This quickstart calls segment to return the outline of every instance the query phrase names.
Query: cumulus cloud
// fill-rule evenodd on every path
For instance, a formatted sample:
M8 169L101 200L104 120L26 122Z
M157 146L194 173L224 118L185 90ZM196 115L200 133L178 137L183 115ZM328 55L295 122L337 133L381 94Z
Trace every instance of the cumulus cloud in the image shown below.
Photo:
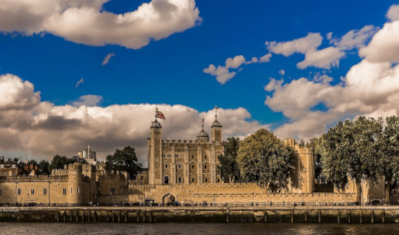
M371 62L399 62L399 21L393 21L395 22L386 23L382 29L376 33L367 46L360 49L359 55L364 58Z
M325 69L329 69L332 67L339 67L339 61L346 55L345 51L363 47L366 42L374 35L377 30L375 26L368 25L359 30L352 30L350 31L340 38L333 38L332 32L327 34L327 38L333 46L321 49L317 49L322 45L323 37L318 33L310 33L305 37L284 42L266 42L268 49L275 54L280 54L288 57L296 53L305 54L305 59L297 64L298 69L305 69L309 67L313 67Z
M103 66L107 64L108 64L110 59L116 55L114 53L110 53L108 54L107 54L103 61L101 65Z
M271 55L270 53L260 58L254 57L252 57L252 59L247 61L243 55L238 55L232 58L228 58L225 62L225 66L218 65L220 66L217 67L213 64L211 64L206 68L203 71L204 73L209 74L216 77L217 81L221 84L223 85L224 84L231 79L234 78L237 73L237 72L242 70L241 66L245 64L262 63L269 62L270 60ZM229 71L232 69L236 69L236 71Z
M95 106L99 104L103 99L102 96L94 95L83 95L85 96L81 96L78 100L73 102L73 106Z
M4 91L10 90L26 92L5 93L0 91L0 149L4 152L17 153L19 157L32 156L40 156L44 158L49 158L56 154L64 154L70 157L89 144L97 152L100 159L104 160L106 154L112 153L117 148L122 148L128 145L135 147L140 160L146 164L146 144L154 114L155 106L166 115L167 120L161 120L163 128L163 139L195 140L196 136L201 129L201 119L205 118L205 130L210 134L210 127L214 119L214 110L200 112L192 108L181 105L167 105L137 104L115 105L103 107L95 106L95 101L101 98L97 96L81 96L79 105L58 105L48 102L40 102L40 94L34 91L33 84L11 75L2 75L0 79L0 89L7 87ZM263 125L251 119L251 115L245 108L229 109L219 108L218 113L218 119L223 125L224 138L231 136L244 136L254 132L260 128L269 128L269 125ZM89 106L84 101L94 100Z
M285 75L285 70L281 69L279 72L279 74L284 75Z
M106 11L102 8L104 3L111 1L109 0L93 0L89 1L83 0L37 0L33 1L19 0L3 0L0 6L0 31L7 33L19 32L26 35L30 35L40 33L49 33L63 38L72 42L96 46L102 46L108 44L120 45L128 48L139 49L149 44L150 40L160 40L166 38L175 33L184 31L194 26L201 21L198 8L196 6L195 0L153 0L148 3L143 3L137 10L120 14L116 14Z
M76 83L75 87L78 88L79 85L83 83L84 83L84 78L82 78Z
M271 81L265 89L274 93L270 96L267 96L265 103L268 106L274 111L281 112L290 119L290 122L279 127L274 132L282 138L289 136L304 139L308 139L321 134L326 131L327 127L342 119L354 117L361 115L371 116L375 117L391 115L399 115L399 107L396 105L399 100L399 65L392 66L390 63L371 63L364 59L361 63L353 66L347 74L342 83L335 85L327 84L332 78L325 75L317 77L313 82L305 78L294 80L287 84L276 84L276 81ZM313 111L312 109L318 105L322 105L326 107L326 111Z
M387 16L388 19L392 21L398 21L399 19L399 5L392 5L389 9L386 16Z
M23 82L19 77L9 74L0 76L0 111L7 110L26 110L30 109L35 106L40 102L40 92L34 92L34 88L33 84L27 81Z

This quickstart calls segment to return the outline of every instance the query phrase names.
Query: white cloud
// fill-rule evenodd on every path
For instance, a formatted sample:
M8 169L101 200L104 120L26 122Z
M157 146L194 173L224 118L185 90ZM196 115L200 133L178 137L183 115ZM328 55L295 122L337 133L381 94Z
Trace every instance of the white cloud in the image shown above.
M73 106L95 106L99 104L103 99L102 96L94 95L83 95L85 96L81 96L78 100L73 102Z
M78 88L79 85L83 83L84 83L84 78L82 78L76 83L75 87Z
M106 154L114 152L116 148L122 148L128 145L135 147L141 161L146 162L146 148L147 138L150 132L151 121L154 116L155 105L145 104L112 105L107 107L89 106L82 104L78 107L69 105L55 105L49 102L39 102L40 96L38 92L34 92L32 84L13 76L13 82L9 82L6 78L12 75L2 75L0 79L0 91L4 86L9 90L26 90L26 92L6 93L0 92L0 107L4 109L0 113L0 148L3 153L18 153L19 157L24 157L22 153L26 153L25 157L34 156L40 156L44 158L49 158L56 154L64 154L70 157L89 144L97 152L100 159L104 160ZM214 119L214 110L200 112L187 106L162 104L157 106L165 115L167 119L161 121L163 128L163 139L195 140L196 136L201 129L201 118L205 118L205 129L210 135L210 127ZM251 119L251 115L245 108L227 109L220 108L218 112L218 119L223 125L224 138L231 136L244 136L261 128L269 128L269 125L263 125ZM13 103L21 103L21 105L10 106ZM4 99L14 97L5 103ZM84 96L83 100L89 100Z
M148 44L151 39L160 40L168 37L172 34L184 31L196 25L201 19L199 15L199 11L194 0L153 0L148 3L143 3L137 10L120 14L114 14L106 11L102 8L103 4L111 0L93 0L89 1L83 0L37 0L33 1L21 0L3 0L0 6L0 31L8 33L17 32L29 35L40 33L49 33L73 42L96 46L102 46L108 44L120 45L128 48L139 49Z
M398 21L399 19L399 5L392 5L389 9L386 16L387 16L388 19L392 21Z
M273 54L269 53L263 56L259 59L261 63L265 63L270 62L270 57L271 59L272 55Z
M308 67L314 67L326 69L330 69L332 67L339 67L339 62L341 58L345 56L345 53L334 47L330 47L320 50L311 50L305 53L305 60L297 64L297 68L304 69Z
M327 127L342 119L363 115L377 117L391 115L399 115L399 108L397 104L399 100L399 65L391 66L391 63L371 63L364 59L362 62L352 67L341 84L335 85L327 84L333 78L323 75L314 78L314 82L304 78L294 80L287 84L276 84L275 80L269 83L267 91L274 90L274 93L266 98L265 104L270 107L273 111L280 112L290 119L290 122L279 127L274 131L279 137L284 138L289 136L304 139L308 139L321 134L327 130ZM319 105L325 105L325 111L312 111L312 108Z
M360 49L359 55L364 58L371 62L399 62L399 21L395 21L390 23L386 23L382 29L376 33L370 42L367 46Z
M280 42L278 43L274 41L275 42L266 42L266 44L271 52L275 53L276 54L281 54L287 57L292 55L295 53L300 53L304 54L310 50L317 48L321 45L323 38L319 33L310 33L305 37L301 38L293 40L294 41Z
M248 64L261 63L269 62L270 60L271 55L270 53L258 59L257 57L252 57L252 59L247 61L243 55L238 55L232 58L228 58L225 62L225 66L220 65L216 67L215 65L211 64L206 68L203 71L204 73L209 74L216 77L217 81L222 85L233 78L234 78L237 73L238 72L242 71L242 70L241 66L245 64L248 65ZM236 69L236 71L229 71L232 69Z
M116 55L114 53L110 53L108 54L107 54L103 61L101 65L103 66L107 64L108 64L110 59Z
M347 33L341 38L333 38L332 32L327 34L327 38L333 46L318 50L319 46L321 46L324 38L318 33L310 33L305 37L304 37L290 41L282 42L266 42L267 47L272 53L279 54L289 57L295 53L305 54L305 59L297 64L298 69L305 69L309 67L313 67L325 69L329 69L332 67L339 67L339 61L346 55L345 51L363 47L370 37L374 35L377 30L375 26L368 25L359 30L352 30Z
M316 82L320 82L324 84L327 84L333 81L334 79L331 77L325 74L320 74L322 73L317 72L313 78L313 81Z
M330 39L333 44L341 50L351 50L355 48L360 49L358 48L364 47L366 42L378 31L378 28L371 25L367 25L362 28L363 29L357 30L352 30L347 33L339 39Z
M0 111L9 110L24 110L29 109L37 105L40 101L40 92L34 92L34 88L33 84L27 81L23 82L19 77L9 74L5 74L7 75L0 76Z
M285 70L281 69L279 72L279 74L284 75L285 75Z

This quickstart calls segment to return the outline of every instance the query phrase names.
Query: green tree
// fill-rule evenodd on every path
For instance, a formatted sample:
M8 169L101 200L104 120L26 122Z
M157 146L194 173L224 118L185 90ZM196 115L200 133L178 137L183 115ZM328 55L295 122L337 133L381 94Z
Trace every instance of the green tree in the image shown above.
M315 137L314 137L307 142L305 146L311 149L314 157L314 163L315 179L319 181L320 184L322 180L324 182L325 180L321 173L322 173L322 162L321 158L320 143L319 145L320 139Z
M128 146L121 150L117 149L113 155L108 155L106 159L106 169L108 170L123 171L127 171L132 179L136 177L137 173L141 168L141 164L138 163L138 160L135 153L135 149L129 146Z
M398 183L399 177L399 117L393 116L386 118L386 128L385 126L381 139L380 137L379 148L380 152L378 160L378 171L380 175L384 176L385 198L385 202L389 204L391 203L391 193L393 185Z
M74 163L78 162L79 163L85 163L87 162L83 159L78 157L79 156L74 156L70 158L66 157L67 156L55 155L52 160L48 167L48 172L51 173L53 169L63 169L66 164Z
M49 162L45 160L42 160L38 163L40 171L44 174L45 174L49 175L50 173L49 168L50 164Z
M382 132L382 121L361 116L354 122L347 120L338 123L322 136L321 144L322 154L323 175L328 181L333 183L339 189L344 190L348 181L348 177L355 181L357 189L357 201L361 204L361 196L362 192L361 181L366 180L376 181L377 175L377 163L376 158L378 142Z
M229 182L233 182L240 179L240 168L237 161L237 157L240 144L240 142L239 138L231 137L229 138L228 138L226 143L224 146L224 154L219 156L218 157L220 164L220 172L221 176L225 179L229 179Z
M238 153L238 161L241 171L241 177L249 182L259 182L265 186L267 191L270 187L273 191L279 191L283 188L287 188L290 175L294 170L294 164L296 152L291 147L287 146L272 133L264 129L260 129L255 133L245 138L240 145Z

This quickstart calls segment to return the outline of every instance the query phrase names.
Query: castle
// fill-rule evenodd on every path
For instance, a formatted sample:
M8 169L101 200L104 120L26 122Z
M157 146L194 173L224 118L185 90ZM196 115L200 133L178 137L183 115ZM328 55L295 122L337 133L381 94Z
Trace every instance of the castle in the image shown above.
M147 147L148 169L143 169L133 181L126 172L105 171L105 164L97 162L95 152L89 148L77 153L81 158L90 159L90 163L77 163L65 165L64 169L54 169L50 175L36 175L32 173L28 175L18 175L18 170L14 169L11 163L7 163L7 170L8 174L0 175L0 204L34 203L56 205L60 204L77 205L86 204L90 202L111 205L118 203L146 203L150 202L161 203L171 202L188 203L201 203L205 202L220 203L258 203L284 202L313 203L342 203L355 202L357 194L355 184L351 180L344 192L340 192L333 188L326 190L321 187L317 188L315 184L314 159L312 150L296 143L294 139L288 139L283 142L287 145L291 146L297 153L295 161L295 171L291 176L287 189L277 193L271 191L255 183L238 183L226 182L221 177L218 169L220 164L217 156L224 154L223 125L217 120L217 110L211 128L210 137L204 128L204 120L202 124L202 128L194 140L162 140L162 126L156 118L150 125L150 135L147 141Z

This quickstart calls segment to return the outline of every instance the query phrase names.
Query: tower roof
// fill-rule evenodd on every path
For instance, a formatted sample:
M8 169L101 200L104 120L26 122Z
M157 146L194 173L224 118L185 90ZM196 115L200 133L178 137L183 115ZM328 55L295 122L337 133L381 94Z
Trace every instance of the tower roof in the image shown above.
M151 128L162 128L161 124L156 120L152 122Z
M198 139L204 139L208 141L209 140L209 136L204 130L204 119L202 119L202 130L198 133L197 138Z
M215 120L212 125L211 127L213 128L214 127L222 127L221 123L217 120L217 114L218 108L219 107L215 106Z

